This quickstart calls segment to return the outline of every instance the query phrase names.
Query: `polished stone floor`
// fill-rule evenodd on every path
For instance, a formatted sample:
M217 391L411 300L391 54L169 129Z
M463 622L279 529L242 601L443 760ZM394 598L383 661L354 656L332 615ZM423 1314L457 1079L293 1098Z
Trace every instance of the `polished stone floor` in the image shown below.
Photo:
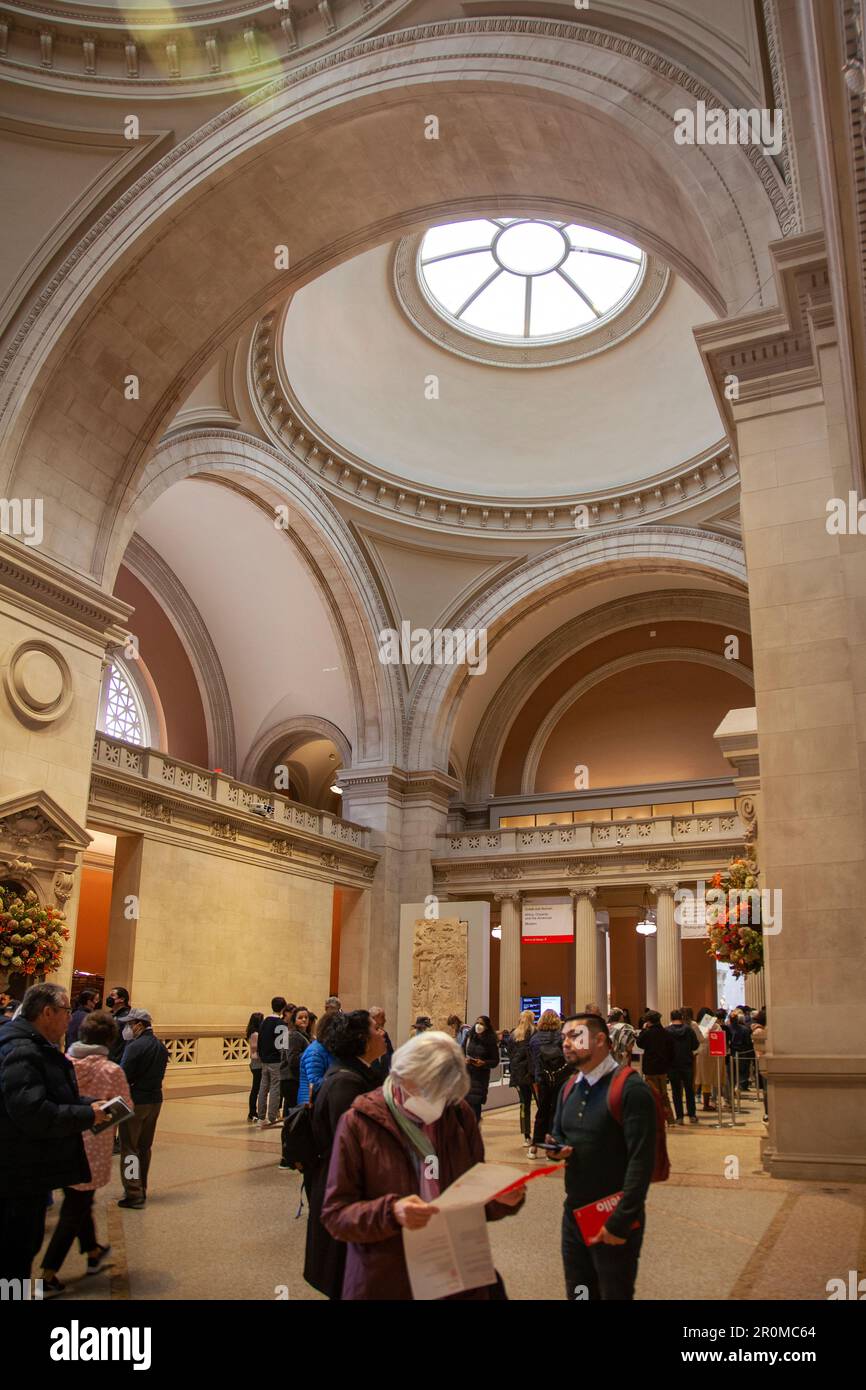
M113 1246L113 1267L94 1277L84 1277L84 1258L73 1248L61 1274L68 1290L65 1299L318 1299L301 1277L306 1210L297 1218L299 1177L278 1167L279 1130L255 1132L245 1122L245 1093L218 1089L207 1094L175 1095L163 1104L154 1151L148 1205L144 1211L122 1211L115 1201L122 1194L118 1177L97 1195L98 1236ZM827 1280L866 1270L866 1184L782 1182L765 1176L759 1165L760 1110L746 1104L738 1127L718 1129L713 1116L702 1117L700 1125L668 1132L673 1173L667 1184L652 1186L637 1292L639 1299L826 1299ZM490 1227L494 1257L511 1299L564 1298L558 1245L563 1181L557 1174L533 1182L522 1214ZM489 1112L482 1123L488 1158L532 1168L520 1140L515 1106Z

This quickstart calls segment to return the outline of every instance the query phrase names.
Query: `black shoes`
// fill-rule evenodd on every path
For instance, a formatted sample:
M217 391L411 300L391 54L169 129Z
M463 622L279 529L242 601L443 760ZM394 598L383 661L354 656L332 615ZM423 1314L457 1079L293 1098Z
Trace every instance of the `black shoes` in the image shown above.
M119 1200L117 1204L119 1207L129 1209L143 1209L146 1204L146 1199L134 1199L126 1197Z
M86 1272L88 1276L97 1274L104 1268L111 1254L111 1247L99 1245L97 1255L88 1255L87 1260L87 1268Z

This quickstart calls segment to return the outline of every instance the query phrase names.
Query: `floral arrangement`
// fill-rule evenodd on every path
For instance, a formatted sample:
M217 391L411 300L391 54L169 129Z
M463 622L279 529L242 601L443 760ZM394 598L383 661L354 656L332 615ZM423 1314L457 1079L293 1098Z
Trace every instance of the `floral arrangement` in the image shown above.
M708 896L707 912L708 954L731 966L733 975L737 977L762 970L764 961L763 938L760 923L760 912L755 918L754 905L760 902L758 883L758 865L753 859L735 858L730 863L726 871L715 874L710 885L716 892Z
M29 890L22 895L17 885L0 883L0 971L7 973L21 973L27 976L40 975L56 971L61 963L63 946L69 935L64 912L57 908L40 906L35 892Z

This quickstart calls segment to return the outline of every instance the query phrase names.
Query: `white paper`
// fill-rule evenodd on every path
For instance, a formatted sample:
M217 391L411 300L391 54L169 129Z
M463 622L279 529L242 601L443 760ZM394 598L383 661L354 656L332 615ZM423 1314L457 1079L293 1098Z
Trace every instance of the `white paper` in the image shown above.
M509 1165L482 1162L473 1166L451 1184L443 1194L435 1199L435 1206L446 1209L475 1205L485 1206L500 1192L526 1175L525 1171Z
M403 1229L404 1253L414 1300L441 1299L460 1292L493 1284L496 1277L490 1246L485 1207L498 1193L525 1175L523 1171L508 1165L481 1163L475 1165L453 1183L433 1203L439 1210L422 1229L415 1230Z
M466 1290L491 1285L496 1277L491 1253L484 1205L453 1206L433 1216L424 1228L416 1230L403 1229L404 1253L414 1300L438 1300Z

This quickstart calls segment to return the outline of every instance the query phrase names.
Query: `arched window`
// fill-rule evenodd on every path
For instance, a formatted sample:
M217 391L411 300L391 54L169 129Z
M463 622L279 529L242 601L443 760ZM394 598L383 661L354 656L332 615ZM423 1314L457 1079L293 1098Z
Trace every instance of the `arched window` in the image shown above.
M125 665L116 660L107 667L102 683L97 728L111 737L140 746L152 746L151 733L144 700L131 673Z

